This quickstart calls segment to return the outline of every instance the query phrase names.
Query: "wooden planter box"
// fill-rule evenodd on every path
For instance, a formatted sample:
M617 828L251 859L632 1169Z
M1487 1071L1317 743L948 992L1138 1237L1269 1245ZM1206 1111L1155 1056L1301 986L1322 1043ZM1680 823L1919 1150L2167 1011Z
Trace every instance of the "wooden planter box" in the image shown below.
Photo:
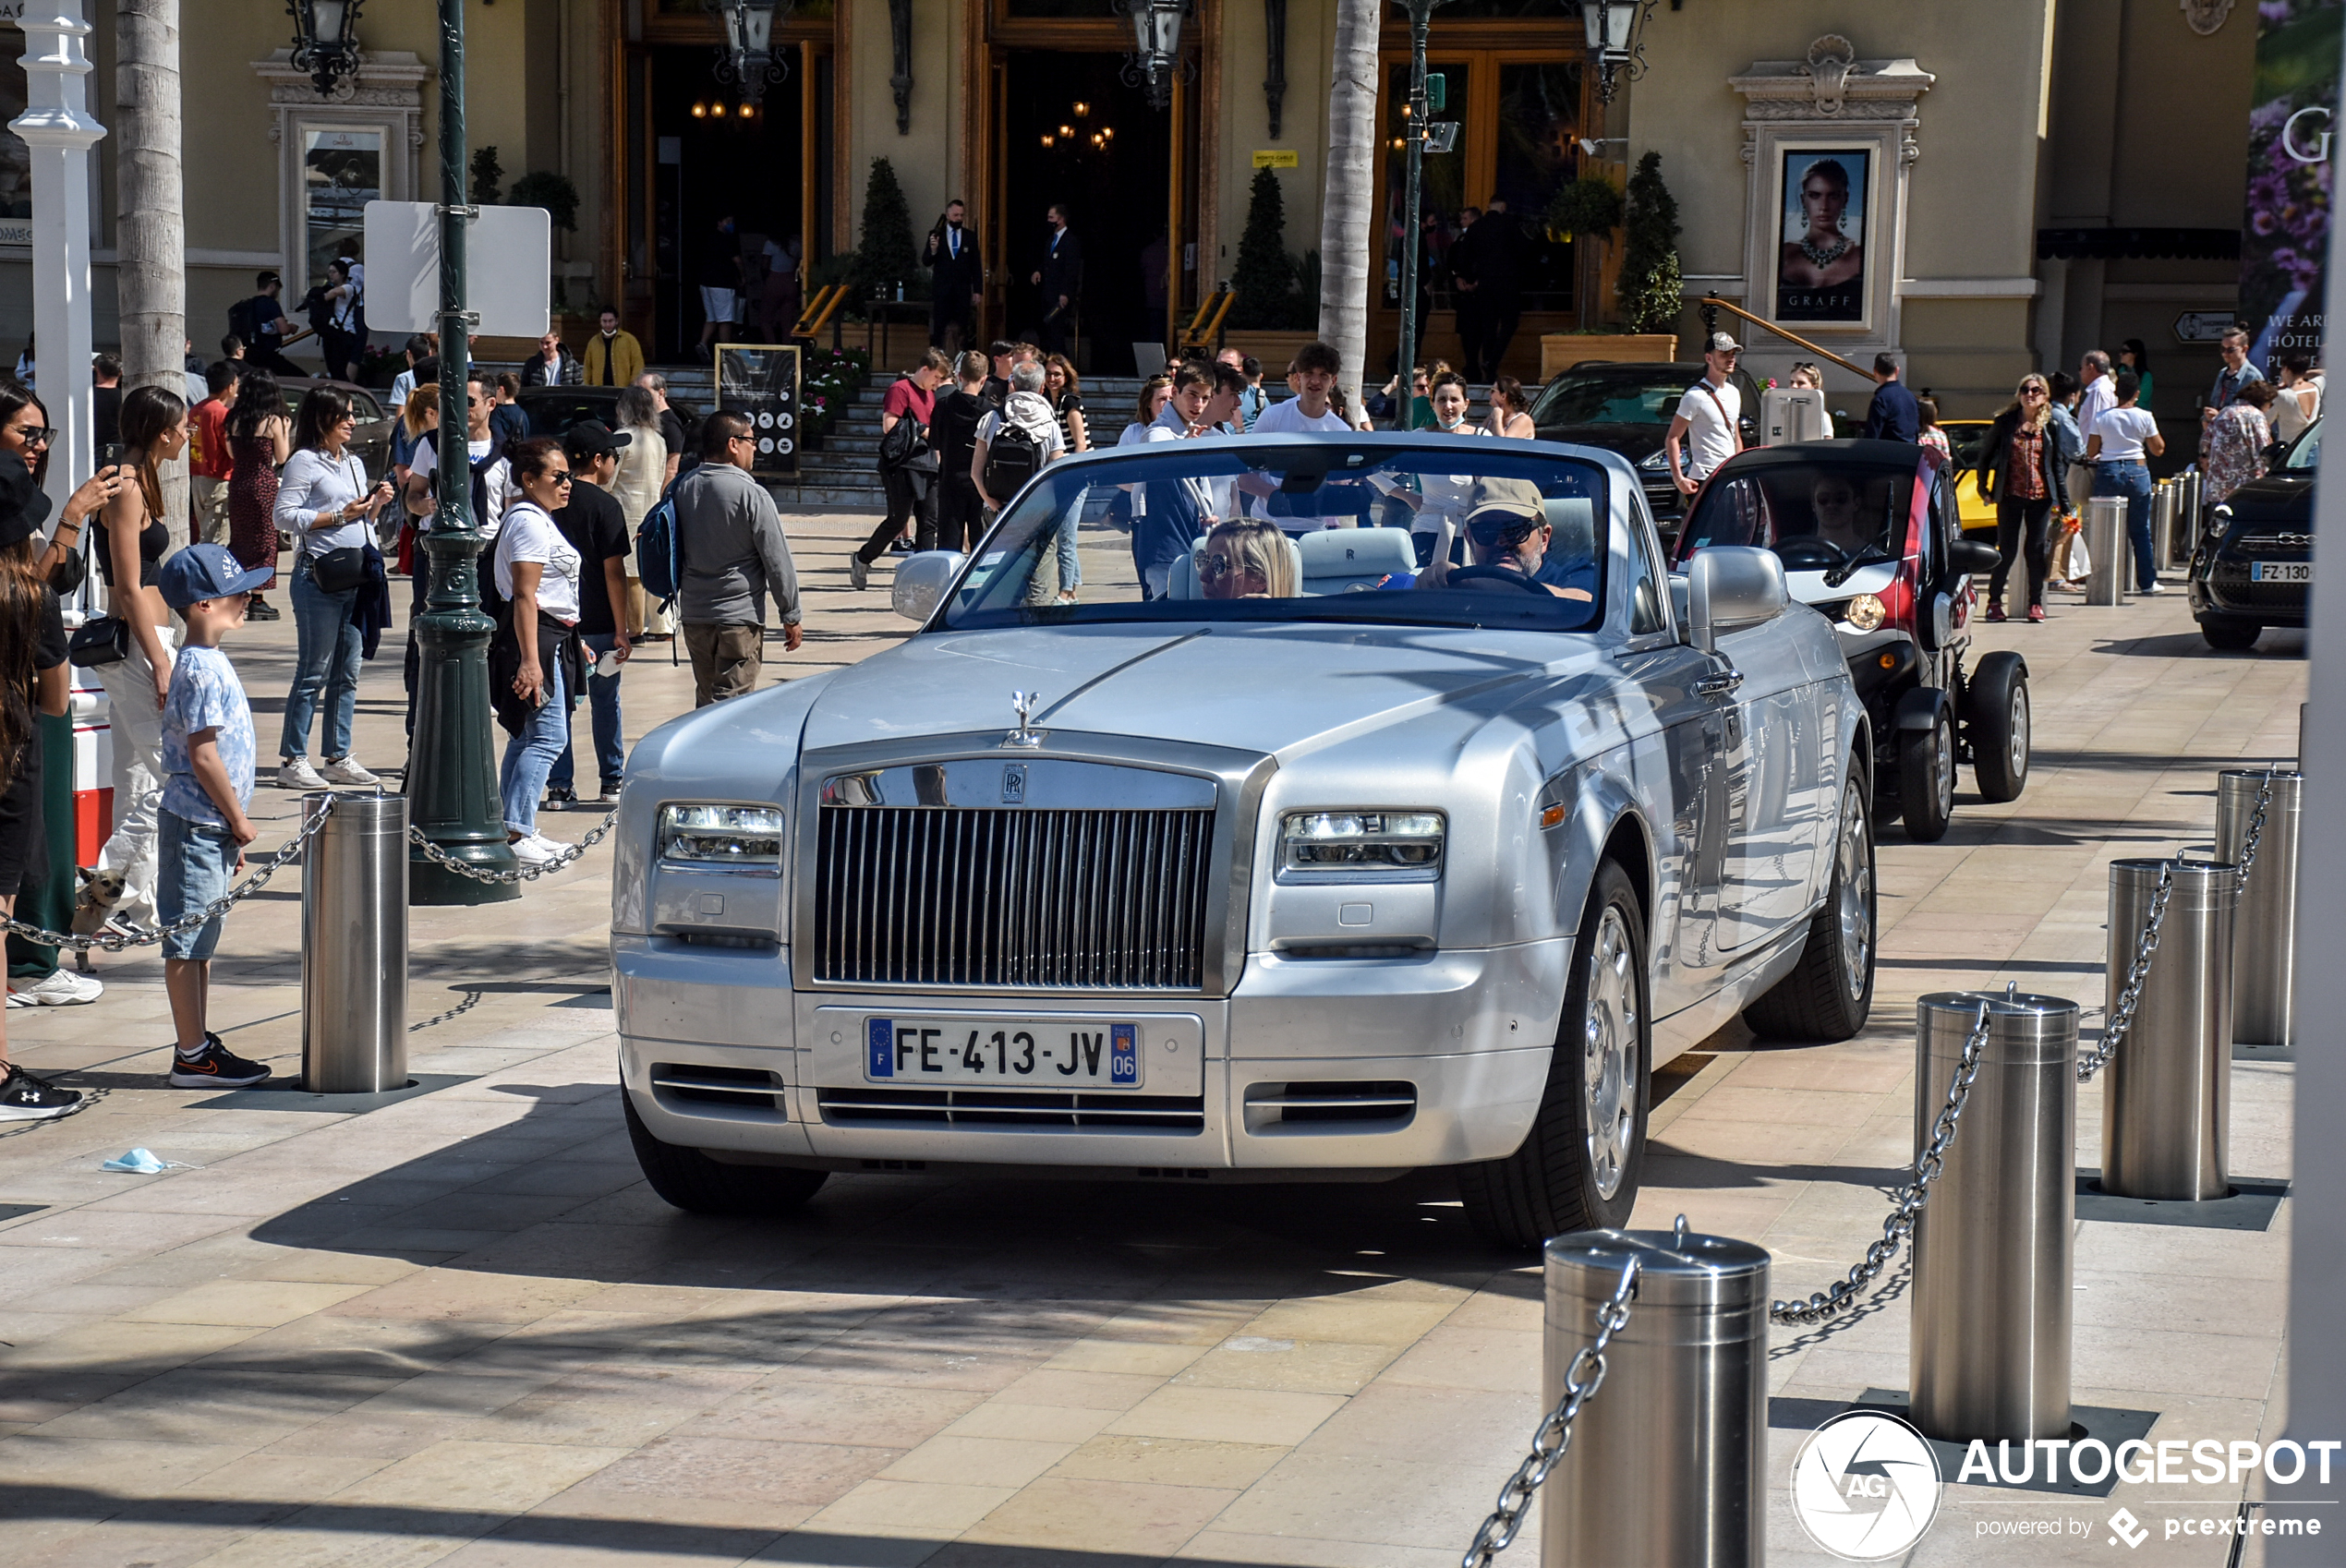
M1639 362L1667 362L1676 359L1677 336L1670 333L1633 334L1551 333L1541 336L1541 380L1544 381L1583 361Z
M1287 366L1302 347L1315 340L1316 333L1310 331L1227 330L1224 334L1222 346L1257 358L1262 364L1267 384L1283 388Z

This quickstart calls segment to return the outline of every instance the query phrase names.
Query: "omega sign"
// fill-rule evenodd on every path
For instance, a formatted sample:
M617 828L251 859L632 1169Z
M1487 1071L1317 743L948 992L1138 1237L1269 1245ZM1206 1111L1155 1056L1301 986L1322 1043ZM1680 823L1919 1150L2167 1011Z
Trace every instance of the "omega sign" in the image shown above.
M2323 163L2329 159L2331 133L2328 127L2333 114L2328 106L2315 104L2305 106L2291 115L2284 125L2279 138L2280 145L2289 157L2302 163Z

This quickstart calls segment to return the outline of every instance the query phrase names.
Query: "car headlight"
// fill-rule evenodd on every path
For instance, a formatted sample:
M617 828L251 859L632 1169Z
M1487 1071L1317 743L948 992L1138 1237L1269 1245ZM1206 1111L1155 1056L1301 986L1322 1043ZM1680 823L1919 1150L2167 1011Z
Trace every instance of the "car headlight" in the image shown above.
M664 861L709 865L779 865L786 816L780 807L706 803L666 803L659 809L658 831L658 855Z
M1287 813L1281 820L1281 867L1288 870L1376 874L1436 872L1440 868L1445 823L1443 814L1429 812L1340 811Z
M1668 468L1667 448L1659 449L1639 461L1637 465L1640 470L1648 472L1666 472Z
M1862 593L1854 597L1846 607L1844 618L1846 622L1859 632L1869 633L1881 625L1886 619L1886 608L1880 598L1870 593Z

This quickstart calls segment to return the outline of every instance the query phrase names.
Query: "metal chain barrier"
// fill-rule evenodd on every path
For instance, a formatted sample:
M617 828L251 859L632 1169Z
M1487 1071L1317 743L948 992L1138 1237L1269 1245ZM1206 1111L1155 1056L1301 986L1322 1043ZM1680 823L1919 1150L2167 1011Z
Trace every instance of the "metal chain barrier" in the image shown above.
M201 909L163 927L128 933L102 932L90 935L54 932L11 918L0 919L0 930L38 945L81 952L95 949L115 954L132 947L160 943L167 936L199 929L264 887L278 869L295 858L320 829L333 809L331 801L308 817L298 831L257 868L248 879Z
M1928 1143L1913 1164L1914 1179L1893 1194L1893 1210L1884 1223L1882 1236L1868 1245L1863 1259L1828 1290L1813 1294L1803 1302L1774 1301L1770 1309L1770 1321L1806 1326L1822 1322L1848 1308L1877 1276L1912 1232L1956 1134L1959 1120L1977 1079L1989 1031L1989 1004L1982 999L1977 1022L1966 1039L1946 1100L1935 1122Z
M2172 862L2161 864L2159 877L2122 989L2093 1051L2079 1059L2076 1073L2079 1083L2090 1081L2116 1053L2134 1022L2151 959L2159 945L2161 928L2172 889Z
M2250 872L2255 859L2276 777L2277 764L2268 764L2263 778L2245 835L2238 865L2239 890L2244 895L2249 882Z
M410 842L423 851L425 859L454 874L486 884L512 886L535 879L569 867L602 840L614 828L619 816L614 811L602 825L588 833L576 844L541 864L521 866L510 872L480 869L452 857L412 825L407 831Z
M1595 1309L1597 1333L1592 1342L1581 1348L1566 1369L1564 1395L1536 1430L1530 1453L1504 1486L1492 1514L1485 1519L1462 1560L1462 1568L1485 1568L1513 1542L1534 1494L1568 1450L1574 1419L1602 1384L1605 1372L1604 1354L1614 1335L1626 1326L1639 1272L1639 1261L1633 1257L1624 1267L1618 1286L1609 1299Z

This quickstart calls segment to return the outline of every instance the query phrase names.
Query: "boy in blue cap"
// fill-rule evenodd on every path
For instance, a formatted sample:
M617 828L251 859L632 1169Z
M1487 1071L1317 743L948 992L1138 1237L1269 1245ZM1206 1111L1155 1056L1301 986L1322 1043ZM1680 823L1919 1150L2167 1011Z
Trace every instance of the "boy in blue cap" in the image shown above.
M162 761L166 778L161 799L158 912L166 927L225 895L257 831L245 811L254 785L256 741L251 712L240 681L219 645L225 633L243 625L251 591L271 580L272 568L246 569L222 544L192 544L162 562L157 585L163 599L186 623L185 642L174 664L162 722ZM234 1055L206 1026L210 963L225 916L217 915L192 931L168 935L163 943L167 992L176 1037L170 1085L182 1088L247 1087L271 1077L268 1067Z

